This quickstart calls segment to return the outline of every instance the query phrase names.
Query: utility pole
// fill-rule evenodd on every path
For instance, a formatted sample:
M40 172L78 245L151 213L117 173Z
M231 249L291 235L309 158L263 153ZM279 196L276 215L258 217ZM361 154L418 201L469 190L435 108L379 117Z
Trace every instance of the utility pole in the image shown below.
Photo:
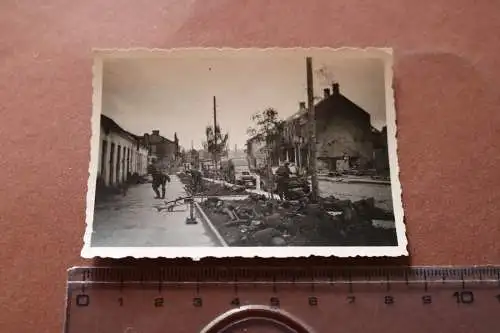
M308 122L309 146L309 167L311 175L312 195L312 201L317 203L318 197L318 187L317 170L316 165L317 159L316 148L317 150L316 133L316 125L314 103L313 75L312 66L312 58L307 56L306 61L307 83L308 109Z
M214 130L214 150L213 154L214 162L214 172L218 171L217 170L217 119L216 100L216 96L213 96L213 110Z

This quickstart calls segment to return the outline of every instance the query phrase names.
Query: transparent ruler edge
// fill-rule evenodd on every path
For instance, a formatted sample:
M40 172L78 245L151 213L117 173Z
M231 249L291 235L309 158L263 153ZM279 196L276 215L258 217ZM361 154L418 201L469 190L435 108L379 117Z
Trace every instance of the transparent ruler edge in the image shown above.
M128 266L102 267L73 267L68 270L67 286L82 284L87 285L116 285L131 284L147 286L160 283L169 284L222 284L226 283L259 284L287 284L291 283L302 284L319 283L342 284L403 283L431 283L438 282L461 283L472 282L497 283L500 287L500 266L447 266L369 267L312 267L308 268L251 266L247 267L147 267L132 267Z
M251 285L255 284L272 286L272 296L269 301L269 308L280 309L280 302L277 296L280 285L297 286L310 285L312 293L307 300L309 305L317 305L322 293L313 286L334 285L341 287L337 292L348 294L349 304L356 298L352 295L365 292L357 287L362 285L385 284L387 288L378 288L373 290L382 293L395 292L390 286L407 285L398 291L404 293L421 290L426 292L422 297L423 304L430 304L430 297L434 290L453 288L459 290L453 294L459 303L470 304L474 302L473 290L479 289L500 290L500 266L401 266L391 267L387 266L349 267L312 267L306 268L251 266L247 267L161 267L99 266L97 267L73 267L68 270L66 309L64 324L64 332L69 332L71 307L70 303L75 291L82 299L83 305L88 304L88 297L85 293L86 288L90 289L131 287L136 290L155 288L165 289L183 286L191 286L197 289L196 297L192 300L195 307L200 305L203 291L198 291L199 286L221 285L226 286ZM393 295L384 297L385 304L392 304ZM494 295L500 302L500 291ZM240 280L241 276L247 279Z

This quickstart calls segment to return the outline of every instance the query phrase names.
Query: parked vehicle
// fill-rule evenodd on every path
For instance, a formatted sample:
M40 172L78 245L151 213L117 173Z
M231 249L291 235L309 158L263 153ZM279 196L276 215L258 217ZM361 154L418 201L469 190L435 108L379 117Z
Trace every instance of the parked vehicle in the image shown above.
M229 182L234 184L241 185L248 187L256 187L256 179L255 175L251 173L248 162L246 158L236 158L228 160L227 175Z

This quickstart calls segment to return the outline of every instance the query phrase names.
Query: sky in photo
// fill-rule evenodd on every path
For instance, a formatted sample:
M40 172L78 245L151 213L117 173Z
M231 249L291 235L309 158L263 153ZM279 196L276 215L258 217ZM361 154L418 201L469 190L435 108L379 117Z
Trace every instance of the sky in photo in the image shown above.
M253 124L250 116L269 107L275 108L283 120L298 111L299 101L307 101L306 86L306 56L312 56L313 62L315 96L322 97L324 88L331 87L332 80L339 83L341 93L370 114L373 126L379 129L385 125L386 117L384 69L382 60L339 56L335 51L294 52L248 51L237 53L230 51L205 52L200 50L180 55L167 55L163 57L141 58L121 58L105 60L103 67L102 113L110 117L126 130L138 135L156 130L171 140L177 132L181 147L200 149L205 138L205 129L207 125L213 126L213 96L216 96L217 120L223 131L229 133L229 147L243 149L247 138L247 128Z

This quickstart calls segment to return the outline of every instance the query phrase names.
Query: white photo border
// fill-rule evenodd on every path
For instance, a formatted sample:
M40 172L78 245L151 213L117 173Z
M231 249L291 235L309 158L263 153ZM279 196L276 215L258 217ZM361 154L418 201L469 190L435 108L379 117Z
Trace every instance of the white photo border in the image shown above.
M190 258L194 260L211 257L220 258L297 258L314 256L323 257L395 257L408 256L408 244L402 199L402 191L399 175L399 166L397 152L397 135L396 114L393 81L393 48L377 47L356 48L346 47L340 48L318 47L303 48L299 47L291 48L212 48L189 48L155 49L142 48L126 49L93 49L92 86L93 91L92 98L91 132L89 174L86 198L86 227L84 237L84 245L81 251L81 258L123 258L127 257L142 258ZM308 246L300 247L148 247L91 247L91 238L93 231L93 222L99 152L100 120L102 104L103 60L107 58L155 58L175 54L180 57L198 52L208 53L221 52L231 53L250 52L258 53L289 52L301 52L330 51L353 58L376 57L384 61L384 70L387 134L388 142L391 190L398 246L351 246L315 247Z

